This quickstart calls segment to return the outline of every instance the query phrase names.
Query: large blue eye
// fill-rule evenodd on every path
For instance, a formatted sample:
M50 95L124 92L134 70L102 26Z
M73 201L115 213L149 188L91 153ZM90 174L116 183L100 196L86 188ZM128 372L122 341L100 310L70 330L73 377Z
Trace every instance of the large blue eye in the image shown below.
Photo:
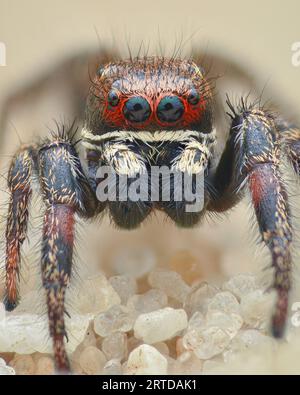
M131 122L135 122L137 123L146 121L149 118L151 111L150 105L146 99L140 96L135 96L126 101L126 102L123 109L124 116Z
M157 117L158 117L160 121L164 122L171 123L178 121L182 116L184 112L184 106L181 100L176 96L164 96L166 97L162 98L158 105L157 110Z

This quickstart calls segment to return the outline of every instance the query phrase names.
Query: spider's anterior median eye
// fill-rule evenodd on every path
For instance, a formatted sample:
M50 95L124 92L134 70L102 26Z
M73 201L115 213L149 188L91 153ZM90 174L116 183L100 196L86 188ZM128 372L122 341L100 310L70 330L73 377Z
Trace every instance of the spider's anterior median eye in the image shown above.
M108 101L109 105L113 107L117 106L120 100L119 98L119 94L115 91L113 90L109 92L108 97Z
M176 96L164 96L166 97L162 98L158 105L157 110L157 117L158 117L160 121L164 122L171 123L178 121L182 116L184 112L184 106L181 100Z
M143 97L139 96L135 96L126 101L123 111L124 115L129 121L134 122L144 122L149 118L151 111L150 105L149 104L147 100Z
M199 103L200 97L199 93L195 90L197 89L191 89L189 93L187 98L188 102L192 105L197 105Z

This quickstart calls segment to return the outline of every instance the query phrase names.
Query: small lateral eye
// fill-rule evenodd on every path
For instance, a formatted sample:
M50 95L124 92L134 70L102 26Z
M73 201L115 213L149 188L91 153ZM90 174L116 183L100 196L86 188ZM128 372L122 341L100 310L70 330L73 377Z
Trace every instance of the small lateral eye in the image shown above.
M188 95L187 99L189 103L189 104L193 105L197 105L199 103L200 97L199 93L198 93L195 88L191 89Z
M109 92L108 97L108 101L109 105L113 107L117 106L120 100L118 92L117 92L114 90L113 90Z

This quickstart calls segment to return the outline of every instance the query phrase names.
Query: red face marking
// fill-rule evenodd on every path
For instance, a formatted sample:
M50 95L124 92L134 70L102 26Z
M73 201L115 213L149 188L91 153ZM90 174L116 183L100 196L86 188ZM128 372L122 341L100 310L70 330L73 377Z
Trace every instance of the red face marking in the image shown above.
M115 106L111 105L107 97L105 102L104 115L105 122L113 127L136 129L143 130L148 128L152 129L169 128L175 127L179 129L185 129L200 121L206 108L206 99L202 97L194 104L189 102L188 97L188 92L185 96L181 96L171 93L172 94L165 93L158 96L148 96L144 94L134 95L123 95L118 93L118 102ZM137 109L135 112L133 105L131 110L132 116L130 120L130 111L125 112L131 101L135 101ZM137 120L134 120L134 113L140 113L140 117L136 116Z
M99 130L107 128L122 130L179 130L183 129L198 130L206 112L210 112L210 106L212 97L210 85L196 65L190 61L159 58L149 58L133 61L124 61L109 64L102 69L100 74L94 79L90 104L91 121L97 123L95 118L98 111L99 121Z

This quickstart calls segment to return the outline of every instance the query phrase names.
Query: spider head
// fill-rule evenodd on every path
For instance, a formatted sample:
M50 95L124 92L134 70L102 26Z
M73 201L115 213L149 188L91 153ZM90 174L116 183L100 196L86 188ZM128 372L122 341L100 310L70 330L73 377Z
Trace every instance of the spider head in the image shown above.
M82 131L82 141L85 148L90 182L96 192L103 179L98 170L107 166L118 175L115 183L116 189L124 191L124 186L118 184L120 175L127 175L126 186L133 184L138 173L147 177L146 185L154 179L158 182L158 186L153 188L163 197L161 177L151 173L157 167L169 170L169 181L170 189L169 200L161 202L159 197L152 201L149 197L147 188L139 188L145 192L146 200L140 199L136 205L136 200L129 198L118 202L116 196L108 207L115 222L121 227L130 228L138 226L146 217L154 207L164 211L177 223L183 226L191 226L199 221L202 214L201 208L197 213L186 212L186 196L179 202L175 201L175 197L182 189L179 182L175 185L173 173L182 177L187 175L192 179L190 191L195 194L196 189L195 180L199 174L198 180L207 168L212 155L215 138L212 116L212 92L208 82L200 68L192 61L153 57L121 61L107 64L99 70L92 83L87 103L86 124ZM204 195L203 204L207 201Z
M149 131L170 130L194 130L204 132L210 132L211 126L211 100L212 96L210 86L199 67L192 61L153 57L149 58L121 61L114 63L110 63L101 68L94 79L91 88L87 108L87 128L97 135L110 130L128 130L132 131L145 130Z

